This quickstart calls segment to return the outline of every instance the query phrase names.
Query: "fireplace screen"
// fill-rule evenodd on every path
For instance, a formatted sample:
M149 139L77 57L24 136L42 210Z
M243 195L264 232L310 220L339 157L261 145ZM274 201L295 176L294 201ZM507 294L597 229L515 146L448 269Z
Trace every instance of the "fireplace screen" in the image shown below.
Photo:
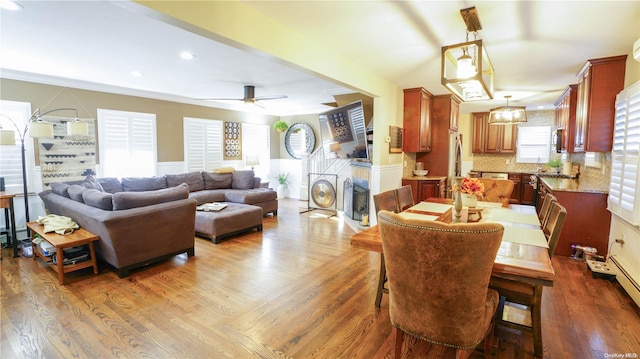
M354 183L349 178L344 181L343 196L344 201L343 206L345 215L354 220L361 220L363 214L369 214L369 189Z

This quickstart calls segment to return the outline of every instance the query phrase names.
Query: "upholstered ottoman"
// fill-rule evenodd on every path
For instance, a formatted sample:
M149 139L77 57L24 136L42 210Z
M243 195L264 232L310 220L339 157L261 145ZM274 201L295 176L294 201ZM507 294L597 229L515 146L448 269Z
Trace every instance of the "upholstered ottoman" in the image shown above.
M259 231L262 231L262 226L263 212L261 207L252 205L226 202L227 207L219 211L196 211L195 226L195 231L197 235L211 239L217 245L223 237L227 237L241 232L255 228Z

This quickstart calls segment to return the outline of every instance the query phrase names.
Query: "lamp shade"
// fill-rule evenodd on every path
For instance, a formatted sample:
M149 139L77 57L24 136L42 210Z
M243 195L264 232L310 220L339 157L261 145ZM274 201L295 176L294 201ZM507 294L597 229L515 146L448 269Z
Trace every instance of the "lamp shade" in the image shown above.
M505 96L507 102L506 106L502 106L497 108L491 109L489 115L488 124L509 124L527 122L527 115L525 106L510 106L509 101L510 95Z
M84 122L82 122L78 119L74 120L76 121L71 121L67 122L67 134L70 135L83 135L85 136L89 134L89 127L88 123Z
M483 44L481 39L480 39L442 47L441 66L441 83L450 91L457 96L463 101L471 101L488 100L493 98L494 88L494 70L489 57Z
M29 123L29 136L31 137L42 138L40 137L50 138L54 137L54 133L53 124L39 120L34 122Z
M15 137L15 132L10 130L0 130L0 145L14 145L16 144Z
M259 156L255 155L247 155L246 158L246 165L251 166L256 166L260 165L260 161Z

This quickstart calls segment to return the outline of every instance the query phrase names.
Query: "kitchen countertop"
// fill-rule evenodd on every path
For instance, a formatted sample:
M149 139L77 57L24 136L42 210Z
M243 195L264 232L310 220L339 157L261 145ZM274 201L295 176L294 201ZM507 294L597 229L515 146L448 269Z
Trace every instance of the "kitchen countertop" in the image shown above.
M408 180L440 180L448 178L445 176L407 176L409 177L404 177L401 179Z
M539 180L543 182L547 187L553 191L580 192L595 193L608 194L609 188L598 184L588 183L590 182L578 179L569 179L559 178L543 177L539 177Z

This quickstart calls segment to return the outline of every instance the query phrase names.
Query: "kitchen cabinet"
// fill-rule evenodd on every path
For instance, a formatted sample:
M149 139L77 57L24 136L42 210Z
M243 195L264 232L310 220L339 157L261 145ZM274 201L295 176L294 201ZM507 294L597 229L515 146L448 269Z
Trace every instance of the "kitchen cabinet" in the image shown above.
M624 89L625 68L627 55L618 56L598 59L588 60L578 74L578 80L575 133L574 140L574 152L608 152L612 149L615 109L615 96Z
M538 212L545 194L550 193L555 196L560 204L566 208L567 214L560 236L556 250L555 255L569 256L573 254L572 243L597 248L597 254L606 256L608 249L609 233L611 222L611 213L606 209L607 203L607 193L574 191L561 188L570 188L575 184L575 180L567 179L555 179L539 178ZM555 182L556 186L548 185Z
M488 125L489 112L483 112L481 113L472 113L473 121L472 153L516 153L517 125L513 124L499 125Z
M535 202L535 190L533 186L533 182L530 178L535 174L529 173L521 173L521 180L522 190L521 195L520 204L525 205L533 205Z
M403 138L403 152L428 152L432 150L431 116L432 95L423 88L404 89Z
M508 173L508 179L514 182L514 188L511 196L510 203L513 204L519 204L521 203L521 199L523 186L522 180L521 173Z
M555 128L561 130L561 135L556 139L559 143L560 152L566 152L573 153L575 149L576 125L576 110L578 86L576 83L568 86L563 93L558 99L555 104Z
M444 198L446 193L446 177L416 177L412 178L402 178L402 186L409 185L411 186L415 204L424 201L425 201L429 198Z
M433 114L432 118L433 122L448 122L449 126L449 130L456 132L458 131L459 115L459 108L460 100L457 96L450 94L433 96Z

